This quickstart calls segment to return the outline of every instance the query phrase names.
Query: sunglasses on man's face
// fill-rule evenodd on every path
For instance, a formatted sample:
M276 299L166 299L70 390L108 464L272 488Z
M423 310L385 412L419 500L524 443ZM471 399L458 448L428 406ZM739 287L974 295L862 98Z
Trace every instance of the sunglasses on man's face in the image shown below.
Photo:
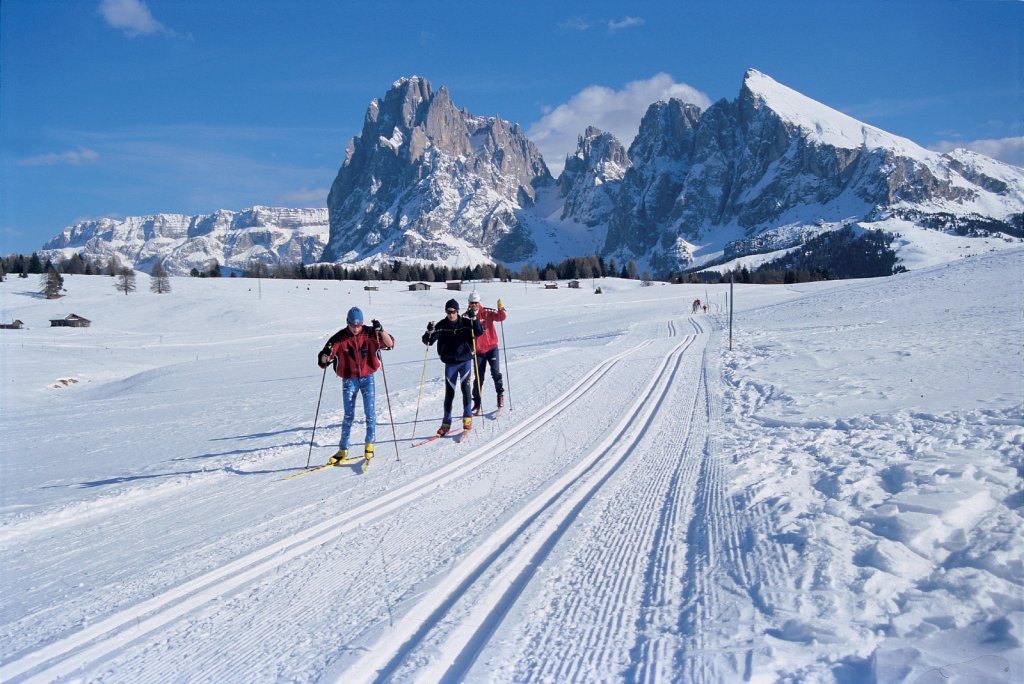
M450 314L453 313L458 313L458 310L456 309L446 309L446 312Z

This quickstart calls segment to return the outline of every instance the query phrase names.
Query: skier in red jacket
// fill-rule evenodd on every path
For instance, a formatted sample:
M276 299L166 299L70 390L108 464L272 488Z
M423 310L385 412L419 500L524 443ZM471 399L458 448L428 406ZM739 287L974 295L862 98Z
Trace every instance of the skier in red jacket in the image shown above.
M497 310L481 307L480 296L477 292L472 292L469 296L468 312L473 312L483 327L484 333L475 339L476 349L476 371L477 381L473 386L473 411L474 415L480 415L482 408L481 386L489 364L497 398L497 405L500 409L504 404L504 392L503 379L499 365L498 346L498 336L494 325L496 321L504 321L507 315L501 299L497 300Z
M358 307L351 307L346 318L346 326L330 337L318 356L318 364L322 369L333 362L336 374L342 379L344 414L339 450L328 462L335 465L348 458L351 429L354 422L356 395L362 393L366 430L364 456L367 460L373 457L376 425L374 372L380 367L379 349L393 349L395 343L394 338L384 330L377 319L372 320L372 327L368 330L364 325L363 313Z

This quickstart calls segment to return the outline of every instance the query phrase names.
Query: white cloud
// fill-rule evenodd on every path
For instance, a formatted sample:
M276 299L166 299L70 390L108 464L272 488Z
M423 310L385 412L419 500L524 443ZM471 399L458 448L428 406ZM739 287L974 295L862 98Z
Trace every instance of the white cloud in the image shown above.
M997 139L984 139L972 141L941 141L930 147L934 150L940 152L948 152L957 148L964 148L1013 165L1024 167L1024 136Z
M638 17L627 16L621 20L613 20L608 22L608 27L609 31L614 32L628 28L639 26L643 26L645 22L642 18Z
M121 30L131 37L156 33L173 33L153 17L145 3L140 0L100 0L99 11L107 23L114 28Z
M568 102L544 110L544 116L527 130L527 136L537 145L555 177L561 173L566 156L576 150L578 137L591 125L614 135L627 149L638 131L641 119L652 103L674 98L706 108L711 104L710 99L702 92L686 84L676 83L669 74L659 73L649 79L630 82L621 91L594 85L586 88L570 98Z
M79 166L95 162L99 157L98 153L90 149L79 147L78 149L59 153L51 153L22 159L18 160L18 164L24 166L45 166L68 165Z
M562 30L587 31L593 26L585 17L574 16L562 21L557 24L558 28Z

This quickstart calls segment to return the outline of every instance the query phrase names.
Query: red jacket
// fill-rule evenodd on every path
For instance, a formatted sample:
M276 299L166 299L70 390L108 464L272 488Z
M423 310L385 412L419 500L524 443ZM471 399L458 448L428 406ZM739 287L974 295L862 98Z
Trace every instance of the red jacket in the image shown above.
M497 321L504 321L506 318L506 312L504 308L497 310L480 307L477 312L477 317L480 321L484 329L484 333L480 336L476 338L476 354L483 354L488 352L498 346L498 336L494 324Z
M342 378L362 378L370 375L380 368L380 361L377 354L379 349L391 349L377 339L371 328L364 328L359 334L354 334L346 327L334 334L328 341L321 353L328 356L327 363L334 362L336 374ZM327 364L318 359L318 364L323 369Z

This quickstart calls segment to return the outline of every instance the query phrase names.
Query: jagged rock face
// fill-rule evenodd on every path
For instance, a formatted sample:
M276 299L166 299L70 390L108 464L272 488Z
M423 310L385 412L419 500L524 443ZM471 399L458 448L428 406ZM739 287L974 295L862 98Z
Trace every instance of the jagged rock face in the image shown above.
M65 229L56 237L44 245L41 256L52 258L66 257L76 253L104 266L111 257L117 258L121 264L147 272L159 261L170 275L188 275L192 268L208 269L214 260L223 267L242 271L254 261L270 266L316 262L325 248L328 231L326 209L298 209L257 207L237 212L221 211L206 215L163 214L143 217L129 217L123 220L104 219L82 222Z
M606 222L619 195L620 185L630 165L626 150L615 137L594 127L588 127L578 141L576 154L567 156L563 172L558 180L559 190L564 200L561 219L574 221L589 226L594 226Z
M520 213L534 204L537 188L554 183L540 153L517 126L497 118L476 117L455 107L444 87L435 93L427 80L417 77L397 81L381 101L374 100L368 109L361 134L352 140L329 195L330 241L323 259L350 263L367 260L418 259L463 266L489 261L491 257L511 261L526 259L535 248L527 230L521 224Z
M718 101L703 113L678 101L652 104L629 152L632 168L626 173L615 209L610 217L605 255L638 258L659 271L677 269L690 263L689 245L712 240L716 232L739 229L751 237L786 225L871 220L899 208L911 207L920 216L930 211L1001 212L1004 216L1024 210L1024 174L988 159L979 166L974 157L940 155L835 112L751 69L736 101ZM811 234L815 231L792 230L791 235Z
M667 102L658 102L651 105L643 118L637 135L630 147L628 154L633 166L625 173L620 193L609 219L609 229L605 249L607 255L625 258L644 254L657 244L660 227L668 220L690 171L698 123L701 117L700 108L674 99Z

